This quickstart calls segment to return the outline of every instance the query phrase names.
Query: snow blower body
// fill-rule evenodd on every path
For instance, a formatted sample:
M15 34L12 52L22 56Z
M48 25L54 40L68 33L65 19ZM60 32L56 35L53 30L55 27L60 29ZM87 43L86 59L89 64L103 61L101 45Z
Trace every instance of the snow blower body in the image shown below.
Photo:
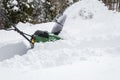
M37 30L32 36L31 40L33 44L34 43L37 42L37 43L42 42L46 42L60 40L61 39L58 35L52 34L46 31Z
M2 17L2 19L6 21L11 27L12 25L12 29L3 29L6 30L13 30L17 32L21 35L30 43L32 49L33 47L34 49L34 44L37 43L42 42L46 42L59 40L62 38L57 35L62 31L62 30L64 23L66 19L66 15L64 15L60 16L58 19L57 18L55 22L56 22L51 32L44 31L40 30L34 31L36 32L32 35L30 35L28 34L23 32L16 27L8 18L8 17L5 16L1 11L0 9L0 17Z
M56 22L54 26L53 27L52 31L50 32L38 30L33 34L31 39L32 43L38 42L37 43L41 42L45 42L54 41L62 39L62 38L58 36L61 31L62 31L63 27L64 24L67 16L65 15L60 16L57 20L56 18L55 22Z

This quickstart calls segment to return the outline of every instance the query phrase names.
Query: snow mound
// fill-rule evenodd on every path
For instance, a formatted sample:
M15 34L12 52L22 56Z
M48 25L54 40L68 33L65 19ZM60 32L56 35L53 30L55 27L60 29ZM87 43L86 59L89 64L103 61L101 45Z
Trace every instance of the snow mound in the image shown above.
M120 48L120 29L119 25L120 19L120 14L116 12L110 11L104 6L104 4L96 0L83 0L76 3L67 9L64 14L66 14L68 17L64 26L64 28L60 35L58 35L64 39L65 40L60 40L55 42L51 42L35 44L35 48L31 50L28 50L26 54L22 56L20 56L18 55L11 59L1 62L1 65L5 65L8 67L14 68L18 68L22 69L23 68L28 69L35 68L43 68L57 66L68 64L71 64L76 62L87 61L94 61L99 62L103 59L100 57L107 56L119 56ZM18 27L22 30L29 33L33 33L36 29L48 30L49 32L52 27L53 27L54 23L49 23L45 24L32 25L26 24L20 24L18 25L23 27ZM112 23L111 21L112 19Z

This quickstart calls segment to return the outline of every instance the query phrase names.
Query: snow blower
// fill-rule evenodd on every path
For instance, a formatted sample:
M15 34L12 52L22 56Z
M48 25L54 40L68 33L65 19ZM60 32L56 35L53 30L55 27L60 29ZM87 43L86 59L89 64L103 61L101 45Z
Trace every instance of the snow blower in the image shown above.
M61 32L62 29L67 16L62 14L58 19L55 19L55 23L56 22L54 26L53 27L52 31L50 32L38 30L36 31L35 32L33 35L29 35L29 34L23 32L16 27L15 24L12 23L11 20L9 20L7 16L1 12L1 9L0 12L0 17L8 23L12 28L8 29L3 28L1 29L8 30L13 30L17 32L21 35L30 43L32 49L33 47L34 49L34 44L37 43L42 42L46 42L59 40L62 38L57 35Z

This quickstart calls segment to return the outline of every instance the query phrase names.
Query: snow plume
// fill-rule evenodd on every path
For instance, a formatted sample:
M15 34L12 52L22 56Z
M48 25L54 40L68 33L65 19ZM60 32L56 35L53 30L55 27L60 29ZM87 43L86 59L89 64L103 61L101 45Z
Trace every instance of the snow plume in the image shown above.
M67 9L65 13L68 14L69 14L70 17L78 17L79 16L84 17L88 15L88 16L91 15L95 15L104 14L107 10L108 12L107 7L105 7L103 3L97 0L82 0L78 2L73 5L69 8Z
M69 30L66 31L69 33L70 33L74 31L74 35L76 34L77 36L77 33L83 37L84 36L93 36L95 35L104 37L105 34L110 34L112 35L117 33L118 31L119 33L118 27L119 29L119 23L118 25L119 21L120 15L119 13L108 10L107 7L105 7L103 3L97 0L84 0L80 1L76 3L67 9L64 14L67 14L68 17L66 22L67 22L65 26L66 29L70 28L70 24L72 29L73 26L73 29ZM74 21L71 21L72 20ZM76 25L78 26L75 26Z

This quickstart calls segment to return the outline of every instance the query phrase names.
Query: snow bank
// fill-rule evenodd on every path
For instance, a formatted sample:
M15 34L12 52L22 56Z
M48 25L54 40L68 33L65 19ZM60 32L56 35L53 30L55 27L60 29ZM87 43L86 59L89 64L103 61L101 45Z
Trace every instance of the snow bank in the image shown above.
M104 5L104 4L96 0L83 0L76 3L67 9L64 14L67 14L68 18L66 22L63 30L60 36L65 39L56 42L52 42L35 44L35 48L31 50L27 51L26 55L21 56L17 56L9 60L1 62L3 63L1 64L8 64L9 67L13 67L13 65L16 69L16 66L23 67L23 68L26 67L30 68L31 67L48 67L57 66L61 65L74 63L76 61L86 61L92 59L97 59L101 56L111 53L115 53L118 54L120 46L119 47L120 41L119 43L120 38L119 23L117 23L119 20L120 14L116 12L109 11ZM55 23L51 23L34 25L28 24L30 23L24 24L20 23L19 25L18 23L18 28L22 30L27 33L32 34L38 29L46 30L51 31L52 27L54 24ZM110 23L111 20L115 20L111 22ZM22 40L24 40L20 38L21 37L18 37Z

